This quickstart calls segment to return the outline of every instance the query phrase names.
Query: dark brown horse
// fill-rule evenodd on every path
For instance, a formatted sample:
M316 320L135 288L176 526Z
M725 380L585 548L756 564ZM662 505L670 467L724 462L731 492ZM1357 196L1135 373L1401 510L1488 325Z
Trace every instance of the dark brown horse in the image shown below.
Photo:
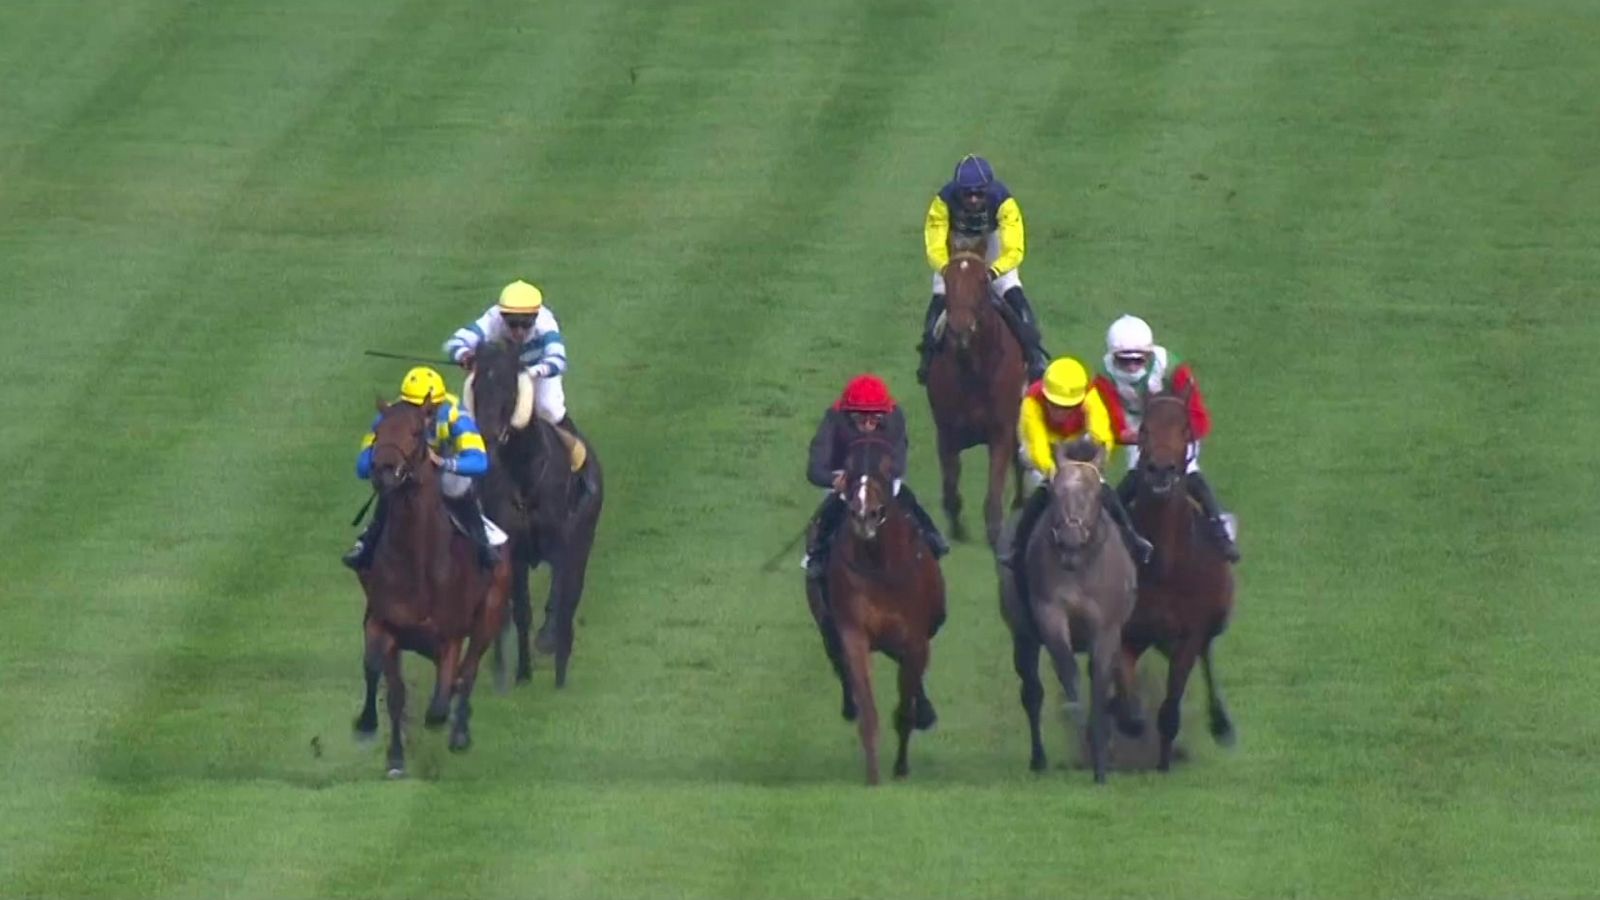
M529 637L532 616L529 586L530 572L544 562L551 570L545 613L535 644L539 652L555 656L555 684L564 687L574 640L574 623L603 501L603 478L599 459L586 440L581 467L572 471L573 454L556 427L534 416L534 383L524 369L514 346L504 341L486 341L478 349L464 399L484 436L492 462L481 493L488 514L507 534L512 566L512 611L517 633L516 680L523 683L532 677ZM497 641L494 662L498 681L503 681L504 661Z
M952 538L965 541L965 529L960 519L962 502L959 491L960 452L973 446L987 445L989 452L989 476L984 508L987 540L992 548L997 543L1003 519L1002 505L1007 469L1014 467L1019 412L1026 376L1023 349L991 300L989 268L983 256L955 246L943 274L946 288L944 329L941 344L930 362L926 388L936 428L943 492L943 506L950 519ZM1015 504L1021 504L1022 494L1020 471L1015 471Z
M1130 681L1139 656L1149 647L1157 647L1169 660L1167 691L1156 721L1160 736L1159 769L1170 769L1173 741L1180 728L1182 696L1196 659L1202 663L1208 688L1210 731L1225 747L1234 743L1234 728L1214 676L1211 651L1213 640L1225 630L1233 610L1235 585L1231 568L1205 532L1203 514L1190 499L1184 484L1192 435L1186 395L1161 394L1150 397L1139 433L1139 490L1130 512L1139 532L1155 545L1154 559L1139 578L1138 603L1123 633L1123 667Z
M1108 718L1115 713L1124 732L1142 733L1142 724L1128 717L1134 708L1126 702L1132 686L1122 678L1113 704L1110 691L1120 672L1118 664L1123 628L1135 605L1136 568L1117 527L1101 504L1103 450L1092 439L1055 445L1056 472L1049 483L1050 505L1015 556L1020 572L1002 564L999 568L1002 613L1012 633L1014 665L1022 684L1021 701L1027 715L1031 741L1030 768L1042 772L1047 765L1040 734L1040 713L1044 691L1039 675L1040 645L1046 648L1069 703L1077 703L1075 651L1090 653L1091 703L1086 728L1095 781L1103 784L1107 768Z
M473 543L452 526L441 495L437 468L429 459L428 438L434 422L435 405L387 404L380 399L370 479L389 510L386 527L381 532L371 566L359 575L367 600L365 619L365 702L354 726L359 737L372 737L377 731L376 691L380 670L386 679L391 732L387 766L390 778L404 775L403 729L406 688L402 677L400 654L406 649L420 654L436 662L437 682L423 722L431 729L452 721L449 748L459 752L470 747L471 697L481 657L500 629L510 581L510 566L502 560L491 573L481 570ZM450 700L457 700L451 721Z
M899 663L899 701L894 718L899 740L894 776L908 775L908 745L912 729L929 729L937 718L922 683L930 659L931 641L945 619L945 589L941 570L910 515L896 502L890 471L893 456L888 442L867 436L852 443L846 461L846 524L837 531L830 551L826 582L827 598L820 611L814 597L813 608L823 629L836 628L837 644L829 643L828 650L846 688L846 719L855 711L865 759L868 785L879 783L877 747L878 717L871 684L871 652L880 651Z

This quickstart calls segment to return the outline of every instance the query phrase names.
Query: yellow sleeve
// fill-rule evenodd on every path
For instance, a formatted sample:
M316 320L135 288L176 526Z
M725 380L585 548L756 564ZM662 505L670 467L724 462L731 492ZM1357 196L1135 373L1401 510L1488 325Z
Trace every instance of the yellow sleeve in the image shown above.
M1091 389L1085 399L1084 406L1089 436L1103 447L1105 452L1105 459L1108 465L1116 445L1111 423L1111 417L1103 399L1098 391Z
M364 451L375 444L376 438L375 432L369 431L362 439L359 449Z
M1032 397L1025 397L1022 401L1019 418L1019 435L1020 441L1035 469L1047 479L1053 477L1055 466L1050 437L1042 401Z
M1015 197L1006 199L998 208L997 231L1001 250L991 268L996 275L1002 275L1020 266L1025 255L1025 241L1023 219Z
M924 238L927 261L935 272L942 271L948 263L949 211L943 199L936 194L926 215Z

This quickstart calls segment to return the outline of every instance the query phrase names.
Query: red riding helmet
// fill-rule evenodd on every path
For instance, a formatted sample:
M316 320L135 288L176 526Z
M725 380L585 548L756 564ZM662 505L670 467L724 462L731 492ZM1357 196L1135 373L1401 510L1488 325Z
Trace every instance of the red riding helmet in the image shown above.
M849 382L836 406L840 411L851 412L887 414L894 410L896 403L883 380L873 375L868 374L855 377Z

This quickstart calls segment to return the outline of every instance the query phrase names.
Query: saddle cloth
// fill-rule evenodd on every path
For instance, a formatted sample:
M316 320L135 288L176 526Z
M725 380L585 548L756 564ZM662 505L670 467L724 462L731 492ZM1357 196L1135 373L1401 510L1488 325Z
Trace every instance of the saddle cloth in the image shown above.
M490 546L497 547L504 545L508 541L508 536L499 526L486 516L482 516L485 532ZM449 514L452 525L459 534L470 538L470 534L458 517L452 511Z
M560 427L555 427L555 431L568 451L570 471L575 473L582 469L587 459L587 449L585 443L575 435Z

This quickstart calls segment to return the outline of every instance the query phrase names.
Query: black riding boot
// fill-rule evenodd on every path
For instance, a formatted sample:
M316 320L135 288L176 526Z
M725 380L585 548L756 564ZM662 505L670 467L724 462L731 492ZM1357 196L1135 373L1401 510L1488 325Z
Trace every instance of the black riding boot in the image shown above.
M381 495L376 503L368 525L352 547L342 558L343 564L355 571L362 571L370 566L387 514L387 506Z
M1228 533L1221 507L1212 490L1200 471L1196 470L1187 473L1186 480L1188 494L1200 504L1208 521L1210 535L1225 558L1230 562L1239 562L1240 554L1235 543Z
M1024 350L1030 382L1041 379L1050 361L1049 356L1042 344L1042 335L1031 307L1021 287L1014 287L1004 292L1004 305L1013 315L1008 321Z
M1048 508L1050 495L1047 486L1041 485L1028 496L1015 524L1010 545L1005 556L999 560L1002 564L1014 566L1020 570L1020 564L1025 554L1028 540L1038 520Z
M825 576L828 549L831 544L833 536L844 517L847 504L834 492L830 491L816 512L808 529L809 535L804 563L807 577L820 580Z
M929 545L936 559L942 558L950 551L949 545L928 513L908 486L902 482L897 496L919 526L923 537Z
M1118 490L1112 488L1109 484L1102 482L1101 500L1103 506L1110 515L1113 521L1122 531L1129 550L1136 562L1142 565L1149 564L1153 550L1153 545L1139 534L1119 496Z
M932 356L936 352L938 343L933 333L938 318L943 311L945 295L934 293L926 312L922 339L918 346L920 353L920 363L916 373L917 382L925 385Z
M490 545L482 509L474 490L470 490L459 498L446 498L446 503L466 530L477 551L477 558L480 566L486 570L492 570L499 561L498 549Z
M1128 470L1116 488L1119 499L1125 507L1131 507L1137 495L1139 487L1139 473L1137 467Z

